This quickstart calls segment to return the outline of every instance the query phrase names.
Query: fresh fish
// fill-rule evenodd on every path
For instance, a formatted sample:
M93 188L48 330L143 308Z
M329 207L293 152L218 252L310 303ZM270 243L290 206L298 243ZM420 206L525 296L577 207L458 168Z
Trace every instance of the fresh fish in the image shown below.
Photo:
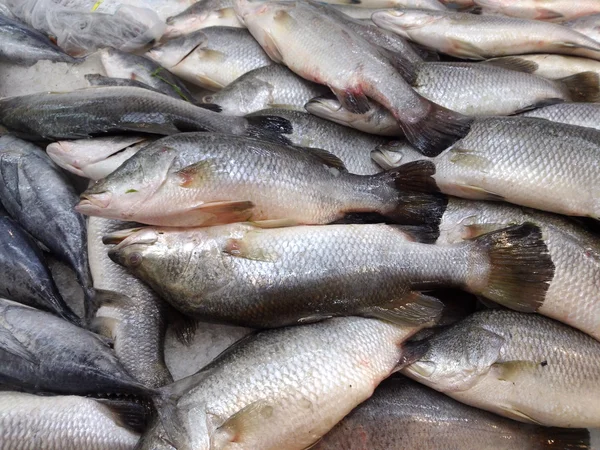
M0 215L0 274L0 296L28 305L49 311L75 323L79 323L80 319L69 307L62 298L54 281L41 251L37 245L23 229L9 217Z
M553 275L553 268L539 229L533 226L516 227L496 232L469 243L446 247L413 242L422 239L420 230L407 232L390 225L336 225L261 229L244 223L219 227L173 231L162 229L144 229L105 238L105 242L122 241L108 253L111 258L148 283L178 310L202 320L220 322L257 328L277 327L343 315L359 315L401 322L418 323L441 303L416 291L441 287L454 287L491 298L533 301L543 299ZM472 261L478 261L477 271L473 268Z
M9 136L2 136L0 140L0 200L10 215L18 221L29 234L39 241L59 259L68 264L74 271L86 297L84 308L87 319L92 313L92 301L93 293L86 248L86 228L85 217L73 209L78 200L78 194L63 173L40 148L28 142Z
M47 60L57 62L76 63L81 61L65 53L45 36L34 29L1 14L0 15L0 61L27 66L31 66L41 60Z
M255 3L244 0L236 0L236 10L252 34L274 61L285 64L296 73L309 80L329 86L345 108L356 113L366 113L369 109L368 98L378 102L391 111L410 142L424 154L435 155L466 134L472 119L448 110L417 95L403 78L400 72L410 72L413 66L405 60L397 60L395 65L368 41L354 33L335 19L320 13L318 8L302 1Z
M416 75L411 83L417 92L424 97L451 110L473 116L491 116L508 115L521 110L529 109L537 105L567 101L592 102L600 100L599 74L592 72L587 72L553 81L527 73L534 70L534 65L523 64L522 71L510 70L492 65L468 63L438 62L420 64L416 70Z
M570 0L517 0L474 0L475 5L480 7L485 14L493 13L508 16L529 19L552 21L562 21L572 19L583 16L600 13L600 3L596 0L579 0L575 3Z
M120 363L109 345L98 336L50 314L0 299L0 383L24 389L29 391L81 395L128 394L147 396L148 392L145 387L133 380Z
M600 59L600 44L585 36L562 25L532 20L489 15L479 15L455 12L412 10L377 11L371 16L374 23L383 28L390 30L421 45L456 57L468 59L483 59L491 57L532 53L554 53Z
M375 152L373 156L376 162L384 168L397 167L397 162L414 164L418 161L419 167L435 180L433 190L438 189L447 194L469 199L492 200L501 200L520 205L567 215L600 218L600 184L596 178L598 173L595 168L600 150L600 132L593 129L563 124L541 119L524 117L479 118L473 125L469 134L437 157L429 159L431 163L428 169L422 162L427 159L404 144L390 147L392 158L381 152ZM404 169L414 175L413 165L404 165Z
M249 71L273 64L271 60L246 29L227 27L209 27L195 33L198 44L186 53L183 58L174 65L168 67L171 72L184 80L207 89L216 90L221 89ZM165 63L174 57L170 48L185 47L187 43L194 42L194 39L186 35L180 38L169 41L157 48L150 50L147 55L159 63L163 64L161 56L167 57Z
M539 302L514 303L510 298L503 306L527 312L537 312L570 325L600 340L600 295L598 288L600 277L600 239L563 217L497 202L474 201L450 198L439 224L440 235L437 244L454 244L466 239L471 239L479 234L502 228L517 223L532 223L540 227L555 268L555 274L543 299Z
M337 156L344 164L350 173L369 176L383 171L371 158L371 151L377 146L388 141L387 139L360 132L314 116L305 112L286 109L267 109L253 114L250 116L277 116L288 120L292 125L291 133L285 135L294 145L313 148L321 148Z
M370 106L369 111L363 114L358 114L348 111L336 98L322 97L312 99L304 105L305 109L310 113L322 118L327 119L336 123L368 133L384 136L399 136L403 133L396 121L390 112L382 106L374 102L369 102Z
M516 422L460 403L446 396L403 377L393 377L379 384L372 397L360 405L339 423L312 448L316 450L388 450L392 449L413 450L512 450L516 448L532 450L549 450L553 449L570 450L591 450L589 430L550 428Z
M99 51L101 61L105 71L109 77L131 79L143 82L164 94L175 98L179 98L188 101L193 101L193 95L181 81L168 70L149 58L142 56L133 54L110 48L106 48Z
M140 414L141 406L124 402L99 401L79 396L40 396L16 392L0 392L0 426L3 430L2 443L3 448L13 450L43 449L48 450L133 450L139 439L139 433L129 428L127 424L130 415Z
M594 128L600 130L600 103L562 103L564 104L551 105L521 114L524 116L541 118L556 122L579 126Z
M299 149L258 140L214 133L186 133L164 138L146 147L131 158L105 179L100 181L83 193L77 210L85 214L154 225L175 226L203 226L242 221L280 221L307 224L327 223L343 218L347 212L375 212L405 223L421 223L436 213L436 208L445 201L436 195L407 193L401 190L411 184L410 176L397 181L394 172L365 176L349 174L336 156L320 149Z
M311 98L320 96L330 91L326 87L310 82L299 77L285 67L278 65L273 65L253 70L243 75L220 91L203 97L202 102L218 105L225 114L234 115L245 115L265 109L281 107L301 110Z
M347 5L356 8L370 9L381 8L411 8L434 9L445 9L443 5L436 0L326 0L324 3L336 5Z
M245 134L265 138L279 139L278 135L253 124L248 119L232 117L192 105L186 102L140 88L128 87L103 87L85 89L64 93L39 93L30 95L0 99L0 124L16 134L32 139L58 140L63 139L79 139L108 133L119 134L126 132L161 134L172 134L184 131L219 131L235 134Z
M600 42L600 4L596 3L596 14L581 17L571 21L562 23L562 25L569 27L573 30L585 35L595 41Z
M93 322L94 328L114 341L114 350L126 370L144 385L154 388L160 387L173 381L164 360L164 344L167 322L167 305L146 285L128 273L121 267L111 261L102 242L104 235L126 228L130 228L132 224L100 218L90 217L88 225L88 249L95 289L101 290L101 306Z
M171 443L175 448L201 450L232 447L268 450L303 450L315 442L356 406L370 396L377 385L399 366L417 358L420 352L415 349L411 355L404 353L402 343L419 329L402 327L371 319L349 317L332 319L321 323L264 331L237 344L200 372L162 389L158 411L165 428L155 427L143 438L145 449L168 448L165 443Z
M120 162L115 168L151 141L142 136L109 136L89 139L83 139L71 141L59 141L48 145L46 151L52 160L58 165L64 169L79 176L96 180L102 178L110 173L97 178L89 175L89 171L95 172L95 166L106 162L115 158L119 158Z
M528 55L512 56L490 59L481 64L493 64L510 69L517 67L523 67L523 64L528 65L534 64L535 69L532 73L538 76L550 79L558 79L584 72L593 72L600 75L600 61L580 57L546 54Z
M403 370L404 374L461 402L523 422L571 428L594 428L600 426L600 406L597 401L600 390L600 342L577 330L539 315L492 309L478 312L428 339L429 350L415 363Z
M169 38L179 37L201 29L216 26L223 26L244 28L244 26L237 17L233 8L233 0L200 0L192 5L182 12L167 19L167 27L163 36Z
M108 77L98 74L86 74L85 77L89 84L89 86L101 86L105 87L109 86L124 87L136 87L145 89L153 91L162 94L164 93L159 90L154 88L140 81L128 78L118 78ZM163 94L168 95L174 98L181 99L181 98L178 94L172 95L165 93Z

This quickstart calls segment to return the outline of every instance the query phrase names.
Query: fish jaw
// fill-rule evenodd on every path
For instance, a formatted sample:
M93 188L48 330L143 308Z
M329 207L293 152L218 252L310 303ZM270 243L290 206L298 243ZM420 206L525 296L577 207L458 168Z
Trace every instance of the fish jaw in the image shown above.
M79 176L86 177L82 169L81 171L81 164L72 152L72 145L65 141L49 144L46 150L50 158L60 167Z
M102 211L107 209L111 202L112 196L112 192L100 192L102 193L90 194L82 194L81 199L79 203L76 207L76 210L84 214L88 214L93 211Z

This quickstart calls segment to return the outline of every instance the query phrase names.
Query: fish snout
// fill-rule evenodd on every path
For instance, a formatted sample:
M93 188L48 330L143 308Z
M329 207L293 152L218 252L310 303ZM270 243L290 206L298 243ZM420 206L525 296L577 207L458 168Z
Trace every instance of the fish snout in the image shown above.
M89 211L96 211L100 209L106 209L109 205L112 199L112 193L108 191L97 193L85 193L81 194L79 203L76 207L77 211L84 213L84 214Z

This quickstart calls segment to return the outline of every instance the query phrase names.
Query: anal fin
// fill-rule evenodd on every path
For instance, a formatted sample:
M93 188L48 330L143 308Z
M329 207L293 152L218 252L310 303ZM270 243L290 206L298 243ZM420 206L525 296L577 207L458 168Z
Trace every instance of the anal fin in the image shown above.
M361 312L361 314L368 317L372 317L403 325L420 325L429 323L434 324L440 317L444 306L442 302L435 298L418 292L410 292L410 293L387 304L365 308Z

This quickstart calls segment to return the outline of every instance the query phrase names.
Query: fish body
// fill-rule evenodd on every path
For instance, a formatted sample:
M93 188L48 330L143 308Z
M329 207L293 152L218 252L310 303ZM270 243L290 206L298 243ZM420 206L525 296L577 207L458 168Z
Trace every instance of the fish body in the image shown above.
M371 398L357 407L315 445L314 450L362 450L366 448L373 450L387 450L397 448L408 450L514 450L518 441L518 448L532 450L555 449L590 449L590 439L588 430L549 428L516 422L463 404L404 377L391 377L380 384Z
M600 407L595 399L599 396L600 360L600 342L577 330L542 316L503 310L489 310L478 312L428 339L429 349L418 361L403 370L405 375L444 393L461 402L523 422L571 428L597 427L600 423Z
M600 61L574 56L567 56L555 54L532 54L528 55L510 56L491 59L484 62L481 64L491 63L500 65L509 69L524 64L533 64L534 69L533 74L553 80L570 76L585 72L593 72L600 75Z
M565 103L563 104L551 105L523 113L522 115L528 117L534 117L541 118L556 122L585 127L594 128L600 130L600 104L596 103Z
M499 56L516 55L531 53L553 53L590 58L600 60L600 43L566 27L556 24L532 20L490 15L479 15L446 11L404 10L374 12L372 19L377 25L395 32L406 38L432 49L464 59L482 59Z
M564 22L563 25L568 27L594 40L595 41L600 42L600 3L596 1L596 8L597 6L596 14L588 15L583 16L568 22Z
M145 448L164 448L165 440L180 449L208 450L209 448L235 446L241 449L274 449L302 450L314 443L357 405L369 397L377 385L390 374L403 358L410 357L402 351L402 342L419 329L402 327L371 319L357 318L338 318L315 324L262 332L235 345L198 373L164 388L161 395L168 400L158 409L164 428L164 438L156 427L142 439L153 444Z
M164 34L165 37L172 38L181 36L192 33L201 29L216 26L223 26L244 28L243 24L237 17L233 8L233 0L200 0L189 7L180 13L167 19L167 27Z
M106 404L89 398L74 396L40 396L23 393L6 391L0 393L0 423L3 429L2 447L7 450L45 449L50 450L132 450L139 439L139 434L127 428L119 417L119 413Z
M86 295L85 311L88 318L91 312L92 283L90 276L86 246L87 239L85 217L74 210L79 196L64 174L40 148L28 142L9 136L2 136L0 140L0 200L9 213L13 217L36 239L41 242L57 257L72 267Z
M548 21L562 21L595 14L600 13L600 3L596 0L584 0L573 3L571 0L554 0L550 1L542 0L474 0L476 6L480 6L485 14L500 14L506 16Z
M410 142L417 148L427 154L436 154L462 136L468 129L471 119L448 110L426 100L415 93L404 79L400 72L410 72L412 64L400 59L394 64L369 42L332 17L321 13L319 8L304 2L271 2L261 5L244 0L238 0L235 6L237 14L243 19L250 32L275 62L284 64L297 74L308 80L328 86L342 103L351 111L365 113L369 108L368 99L376 101L391 111Z

